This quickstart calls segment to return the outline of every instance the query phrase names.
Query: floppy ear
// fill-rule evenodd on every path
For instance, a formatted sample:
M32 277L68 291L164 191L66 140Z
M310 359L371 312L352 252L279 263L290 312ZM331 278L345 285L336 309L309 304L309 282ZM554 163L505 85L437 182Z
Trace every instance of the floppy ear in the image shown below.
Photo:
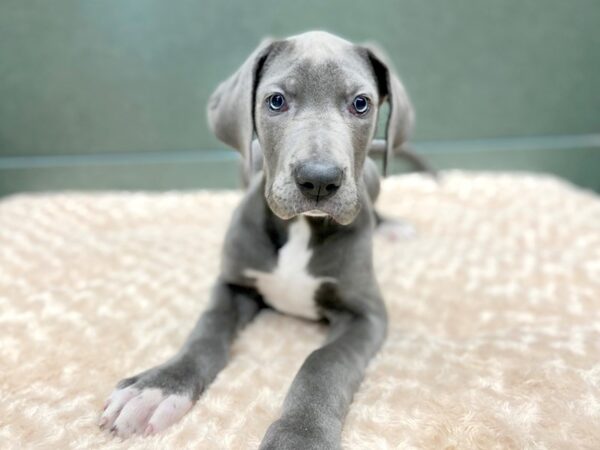
M251 149L254 130L254 114L255 92L258 82L258 77L272 46L272 40L268 39L262 42L235 73L219 85L210 98L207 111L209 126L218 139L239 151L247 164L251 159Z
M407 93L401 81L382 52L373 46L366 46L367 53L368 57L371 62L378 85L381 102L387 101L389 105L389 110L386 131L386 147L383 159L383 174L387 176L387 170L388 162L393 157L394 151L402 146L408 139L414 123L414 111Z

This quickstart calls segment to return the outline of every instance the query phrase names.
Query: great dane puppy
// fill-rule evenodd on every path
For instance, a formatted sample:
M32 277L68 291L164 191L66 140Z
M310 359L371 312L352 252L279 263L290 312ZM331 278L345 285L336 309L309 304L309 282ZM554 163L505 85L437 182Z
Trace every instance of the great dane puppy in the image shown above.
M215 90L208 108L209 123L218 138L241 152L251 173L248 189L230 224L223 249L221 274L216 282L208 310L203 313L181 350L165 363L119 382L106 405L99 424L122 437L138 434L151 435L181 419L226 364L231 343L236 334L265 307L302 318L329 322L330 329L326 342L306 359L292 383L283 405L281 417L270 426L262 442L261 449L339 449L344 418L370 359L379 350L386 334L386 313L374 272L372 260L372 238L376 220L373 204L379 189L379 178L373 161L367 157L373 139L380 106L387 101L390 109L386 137L387 156L405 141L412 121L412 109L404 87L386 61L372 48L356 45L325 32L310 32L286 39L263 42L238 70Z

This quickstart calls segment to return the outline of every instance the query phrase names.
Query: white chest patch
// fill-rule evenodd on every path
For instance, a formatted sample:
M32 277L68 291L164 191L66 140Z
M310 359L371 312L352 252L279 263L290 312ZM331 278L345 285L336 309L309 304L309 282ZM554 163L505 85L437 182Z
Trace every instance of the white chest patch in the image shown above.
M307 266L313 253L309 246L310 234L310 228L304 217L300 217L289 228L288 242L279 250L277 266L272 272L263 272L251 269L245 270L245 276L256 279L256 287L263 297L265 302L280 312L309 319L319 319L320 315L317 310L314 295L321 283L333 279L314 277L307 272Z

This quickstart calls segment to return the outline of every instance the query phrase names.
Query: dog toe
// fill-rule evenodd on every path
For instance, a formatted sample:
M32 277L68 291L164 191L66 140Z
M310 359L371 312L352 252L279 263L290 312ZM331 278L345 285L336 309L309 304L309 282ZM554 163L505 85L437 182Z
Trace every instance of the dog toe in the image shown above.
M166 397L158 406L150 419L144 434L149 435L163 430L179 420L190 410L193 404L190 398L185 396L172 394Z
M149 388L141 389L129 387L124 389L118 389L110 397L106 408L100 419L99 425L101 429L109 429L111 433L123 438L127 438L135 434L148 436L163 430L179 420L194 406L192 400L189 396L176 394L165 395L160 388Z
M124 389L118 389L114 391L106 402L103 413L99 421L99 427L102 429L111 429L113 426L116 419L127 402L139 394L139 390L129 387Z
M129 437L134 434L141 434L145 431L149 419L163 399L163 395L160 389L154 388L142 390L138 395L128 401L124 406L114 423L115 429L115 434L120 437L125 438Z

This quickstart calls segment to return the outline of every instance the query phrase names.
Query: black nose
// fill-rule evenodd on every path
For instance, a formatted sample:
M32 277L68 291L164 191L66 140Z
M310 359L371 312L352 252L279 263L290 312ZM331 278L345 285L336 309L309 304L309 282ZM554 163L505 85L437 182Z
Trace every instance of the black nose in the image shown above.
M300 191L308 198L317 200L327 198L335 194L342 184L343 172L340 168L330 163L322 162L314 162L313 161L300 164L295 171L295 181Z

